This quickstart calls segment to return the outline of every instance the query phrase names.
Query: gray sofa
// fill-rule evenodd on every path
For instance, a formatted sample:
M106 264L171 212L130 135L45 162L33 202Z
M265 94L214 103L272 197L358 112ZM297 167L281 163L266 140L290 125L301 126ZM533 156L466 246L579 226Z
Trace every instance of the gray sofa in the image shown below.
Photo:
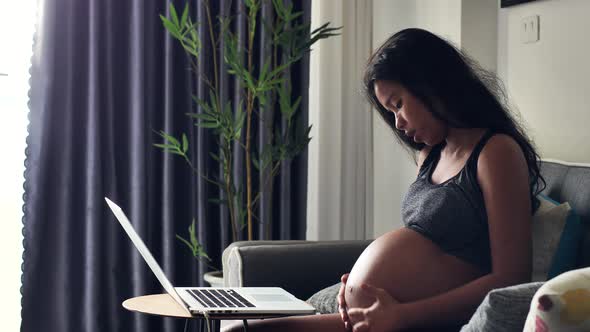
M350 271L359 255L372 240L358 241L248 241L232 243L223 253L224 285L229 286L281 286L299 298L307 299L317 292L338 282L341 275ZM590 219L590 166L565 164L552 161L542 161L541 171L547 183L544 194L559 202L568 202L587 226ZM462 331L482 331L481 320L490 320L490 301L514 303L514 299L505 298L515 288L525 291L518 293L519 300L526 303L542 283L532 283L490 292L468 325L464 326ZM590 229L586 228L580 251L579 267L590 266ZM495 331L508 330L518 330L510 326L494 327ZM521 316L523 312L512 310L512 314ZM517 318L514 326L522 326ZM529 309L524 305L521 311ZM525 317L521 318L523 325Z

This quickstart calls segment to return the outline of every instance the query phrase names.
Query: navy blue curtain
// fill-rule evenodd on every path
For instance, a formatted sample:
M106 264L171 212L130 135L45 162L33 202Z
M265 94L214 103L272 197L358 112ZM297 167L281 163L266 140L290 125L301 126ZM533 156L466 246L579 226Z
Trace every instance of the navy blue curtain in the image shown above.
M203 94L206 90L190 67L187 55L162 27L159 14L167 16L168 2L152 0L43 0L40 4L31 75L29 135L27 139L23 228L25 248L22 281L22 331L181 331L184 320L151 316L127 311L120 305L125 299L146 294L163 293L162 289L106 206L103 197L108 196L122 207L174 286L203 286L202 274L209 268L193 259L189 250L175 238L175 234L186 234L193 217L198 225L198 236L216 265L220 266L221 251L230 243L230 228L225 211L208 199L220 197L219 189L194 174L183 160L153 147L162 140L153 132L163 130L177 136L184 132L190 136L192 161L196 168L211 174L220 173L219 166L208 154L214 150L215 137L208 130L195 127L184 113L198 111L191 99L191 93ZM282 165L272 193L263 195L259 212L262 224L256 230L256 238L301 239L305 237L306 155ZM211 1L213 17L222 13L235 15L232 30L245 39L246 18L241 1ZM307 125L308 57L293 67L294 95L304 95L299 120ZM237 98L236 81L225 73L221 79L223 98ZM191 1L193 20L206 22L202 1ZM266 52L265 35L262 31L257 34L256 57L260 62ZM294 1L295 9L305 12L301 20L310 21L310 0ZM213 60L205 49L198 68L199 72L210 72ZM261 126L255 126L259 146L268 135ZM237 152L233 161L243 166L243 155ZM201 24L201 36L207 44L206 24ZM260 16L273 15L267 3ZM184 1L174 1L178 9L184 7ZM216 62L223 66L221 51Z

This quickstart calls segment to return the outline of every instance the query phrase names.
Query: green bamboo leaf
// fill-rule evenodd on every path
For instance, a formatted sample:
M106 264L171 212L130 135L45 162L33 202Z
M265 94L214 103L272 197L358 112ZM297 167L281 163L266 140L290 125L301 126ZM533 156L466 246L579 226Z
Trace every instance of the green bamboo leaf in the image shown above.
M286 91L282 89L278 89L277 92L279 96L279 109L285 118L290 118L291 111L290 110L290 98Z
M237 119L236 126L237 130L235 132L235 137L236 139L240 139L241 135L241 131L243 128L244 123L245 125L245 121L247 113L240 110L242 108L238 109Z
M197 239L195 229L195 220L194 217L191 224L189 227L190 241L193 245L193 246L198 248L200 245Z
M186 25L189 9L189 4L187 1L185 4L180 22L180 26L183 27Z
M241 78L249 90L254 91L256 90L256 85L255 85L251 75L248 71L243 71L240 76L241 76Z
M276 79L276 76L282 72L286 69L292 64L291 62L287 62L287 63L282 64L277 67L273 70L269 76L272 79Z
M212 111L217 112L221 111L216 108L218 108L217 101L217 94L215 90L214 89L210 89L209 92L209 102L211 106Z
M322 33L329 33L340 30L344 27L342 26L338 27L334 27L326 28L322 30Z
M199 57L199 52L191 48L185 47L184 49L190 54L194 57L197 58Z
M165 17L161 15L160 16L160 17L164 26L169 33L175 38L179 40L182 40L182 37L177 27L170 21Z
M254 158L253 157L252 162L257 171L259 172L261 171L260 167L260 163L259 163L258 159Z
M311 35L313 35L321 31L322 31L327 28L330 24L330 22L328 22L315 29L311 32Z
M259 85L264 83L266 80L266 76L268 72L270 64L270 58L267 58L259 74L259 80L258 78Z
M276 13L280 18L284 20L285 16L286 16L286 12L283 1L281 0L273 0L273 5Z
M286 82L286 78L280 78L276 79L268 81L268 83L271 87L272 88L273 86L281 84Z
M219 156L212 152L209 152L209 154L212 158L218 162L221 162L222 161L220 156Z
M183 144L182 145L182 149L183 153L186 153L188 151L189 145L188 139L186 135L186 134L183 133L182 136L182 140Z
M292 21L296 19L302 15L303 15L303 12L297 12L295 13L290 16L290 20Z
M219 123L207 122L200 122L196 124L196 125L202 128L219 128L220 126L220 124Z
M172 20L176 26L179 26L179 22L176 10L174 5L172 4L174 3L170 3L169 7L170 11L170 13Z
M222 199L224 200L220 199L216 199L212 198L207 200L209 201L209 202L218 204L222 205L223 204L227 204L228 202L228 200Z
M176 238L178 239L190 248L193 254L194 257L196 253L192 245L187 240L180 236L181 235L176 234Z
M153 144L153 146L164 149L176 149L176 146L164 144Z
M207 259L207 260L212 261L206 253L205 251L201 251L200 253L199 251L199 256L200 256Z
M192 97L193 101L197 103L204 111L205 113L209 113L213 111L212 110L209 104L205 101L201 99L200 99L193 95Z
M264 109L264 107L267 103L267 99L266 96L264 92L268 91L266 90L262 91L259 91L259 94L258 92L257 97L259 101L259 106L261 111L265 110ZM272 89L267 89L270 90Z
M291 108L293 111L293 113L296 112L300 105L302 98L302 96L299 96L296 100L294 104L293 104Z
M180 145L178 140L174 137L168 134L163 131L160 131L160 136L161 136L169 142L173 144L174 146L179 147Z
M191 39L189 39L193 42L193 46L195 53L199 53L202 44L198 34L197 31L196 27L191 23L189 28L188 31L190 35Z
M218 121L218 120L217 116L209 114L203 113L187 113L188 116L195 119L207 121L212 122Z
M172 149L163 149L162 151L166 153L168 153L175 154L171 151L177 151L176 149L170 150Z

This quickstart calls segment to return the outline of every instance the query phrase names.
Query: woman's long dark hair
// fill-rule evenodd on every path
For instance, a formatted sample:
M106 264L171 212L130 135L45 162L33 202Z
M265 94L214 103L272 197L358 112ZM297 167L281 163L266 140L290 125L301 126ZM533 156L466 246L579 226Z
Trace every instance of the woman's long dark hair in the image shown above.
M395 134L397 138L403 145L411 150L421 150L425 144L415 142L395 127L395 115L388 111L379 103L374 90L375 80L387 80L399 83L414 96L421 100L432 114L454 128L489 128L495 132L509 135L518 143L524 153L528 167L531 199L533 212L537 209L539 202L536 196L545 186L545 182L540 173L538 162L539 156L523 129L511 114L506 95L502 84L495 74L484 69L473 60L450 43L425 30L412 28L400 31L389 38L369 59L364 76L364 91L368 99Z

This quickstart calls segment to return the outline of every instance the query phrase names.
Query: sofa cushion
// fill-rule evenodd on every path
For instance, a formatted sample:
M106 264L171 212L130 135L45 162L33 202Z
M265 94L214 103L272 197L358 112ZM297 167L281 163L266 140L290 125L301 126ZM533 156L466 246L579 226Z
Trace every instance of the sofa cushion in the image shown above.
M567 272L555 278L548 281L536 292L530 305L530 310L527 317L524 331L528 332L541 331L551 332L556 331L564 331L579 332L590 331L590 268L585 268Z
M515 331L522 331L530 305L532 299L535 293L543 284L542 282L535 282L497 289L489 292L468 323L461 330L461 332L492 332Z
M532 281L542 281L546 280L555 253L570 210L569 203L560 204L556 204L552 201L547 199L545 196L539 195L540 205L532 220L532 242L533 248L532 277Z
M590 203L590 169L590 164L576 164L553 160L545 160L540 163L541 173L546 181L546 185L542 192L544 194L559 202L568 202L580 217L581 221L585 228L583 232L585 239L578 252L580 258L576 268L585 267L590 266L590 226Z
M550 279L568 271L572 270L576 268L580 258L579 252L584 240L584 233L585 227L582 223L581 219L573 208L570 209L560 237L559 243L552 260L550 268L547 275L547 279Z
M331 313L337 313L338 311L337 295L339 290L342 284L340 282L336 284L323 289L314 294L306 301L314 307L318 312L322 314Z

